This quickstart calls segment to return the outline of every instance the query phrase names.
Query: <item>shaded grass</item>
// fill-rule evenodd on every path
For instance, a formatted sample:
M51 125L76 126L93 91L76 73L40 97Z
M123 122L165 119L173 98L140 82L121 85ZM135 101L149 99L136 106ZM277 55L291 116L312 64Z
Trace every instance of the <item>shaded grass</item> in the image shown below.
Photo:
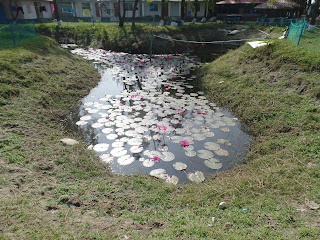
M84 143L68 148L58 141L63 137L73 137L81 142L81 138L65 128L64 123L70 111L77 103L99 80L98 74L89 63L61 49L50 39L41 36L36 42L27 42L19 47L0 51L1 83L20 91L15 96L0 95L3 103L0 107L0 182L2 190L0 197L0 237L27 239L56 239L60 238L81 239L121 239L127 236L134 239L319 239L318 211L311 211L306 206L305 199L317 202L320 196L319 171L319 100L317 93L318 66L312 62L319 60L317 55L307 55L285 41L253 51L247 45L231 52L201 70L207 95L220 104L228 107L249 126L250 132L255 138L245 165L217 175L200 185L168 186L158 180L144 176L116 176L109 173L98 161L92 152L87 150ZM217 207L220 201L227 201L227 208L223 210ZM297 211L301 207L306 208L305 212Z
M259 38L265 38L266 35L257 30L255 26L248 27L244 25L232 26L227 24L215 23L208 23L204 24L186 25L180 27L162 26L153 26L149 24L139 24L133 30L129 24L121 28L114 24L97 26L78 24L67 26L62 26L58 27L50 24L40 24L36 26L38 33L54 38L57 42L64 43L75 43L83 47L89 46L94 47L117 51L122 51L132 53L150 53L152 34L158 35L175 39L195 41L216 41L236 39ZM189 44L172 41L163 40L158 38L153 38L153 53L162 53L191 52L201 47L201 44ZM230 35L226 36L224 32L217 30L220 29L233 29L237 28L241 29L246 28L247 30L234 36ZM273 36L280 36L281 28L266 28L266 31ZM218 47L211 45L205 45L214 51ZM165 44L166 48L162 48Z

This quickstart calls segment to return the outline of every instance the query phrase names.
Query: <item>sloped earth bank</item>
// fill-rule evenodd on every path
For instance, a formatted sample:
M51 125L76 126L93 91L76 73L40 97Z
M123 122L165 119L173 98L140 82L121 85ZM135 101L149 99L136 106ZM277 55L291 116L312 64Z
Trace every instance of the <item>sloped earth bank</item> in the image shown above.
M245 46L222 57L205 68L203 73L208 91L208 96L228 107L247 124L255 138L255 143L250 151L247 164L226 172L217 174L204 184L187 184L183 186L166 185L160 180L143 176L113 176L100 164L95 156L74 132L67 132L63 125L73 107L76 111L78 101L88 94L91 88L99 82L100 76L93 67L82 59L61 49L50 39L39 37L15 48L0 51L1 83L0 134L0 238L9 239L225 239L319 239L319 211L317 207L319 197L319 122L319 76L320 56L306 52L286 42L277 43L255 51ZM81 144L65 147L59 140L64 137L76 138ZM221 201L226 201L226 208L221 210L218 206Z
M186 25L178 28L169 26L162 27L147 25L137 25L135 29L131 29L131 26L127 25L122 28L113 25L107 26L91 26L81 25L74 27L47 25L38 25L37 28L38 33L54 38L58 43L75 43L79 46L84 47L90 46L96 48L100 48L113 51L140 54L149 54L151 50L152 34L173 39L203 42L210 41L225 41L239 39L260 38L264 39L268 36L256 28L245 25L234 25L226 24L208 23L206 24ZM224 44L195 44L165 40L154 37L152 43L152 53L159 54L194 52L200 53L203 58L207 61L214 60L217 56L222 54L231 49L235 49L240 43ZM277 28L272 30L271 34L276 33L277 37L281 36L281 31ZM227 35L230 30L238 30L239 32L234 35ZM264 30L270 33L269 29Z
M230 169L230 165L235 165L243 159L245 150L249 145L250 137L241 130L239 121L235 118L225 109L220 108L215 104L209 102L203 94L195 75L191 71L202 64L194 58L178 54L172 55L154 55L151 59L146 55L133 55L126 53L119 53L92 48L90 49L76 49L71 52L80 55L87 59L94 60L102 75L102 80L83 101L79 115L75 116L76 123L84 134L90 147L98 154L102 162L109 165L113 172L122 174L143 173L163 179L169 183L177 184L191 181L198 183L203 182L207 176L216 172Z

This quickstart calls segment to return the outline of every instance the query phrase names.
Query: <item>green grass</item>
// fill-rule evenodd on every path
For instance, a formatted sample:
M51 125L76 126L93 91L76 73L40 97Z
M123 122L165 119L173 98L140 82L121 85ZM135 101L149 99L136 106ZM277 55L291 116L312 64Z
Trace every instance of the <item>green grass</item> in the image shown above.
M307 49L312 52L316 51L319 52L320 52L320 28L318 27L319 28L315 28L315 30L311 32L305 31L307 32L304 32L300 41L299 46L303 48Z
M320 239L318 217L320 212L309 210L305 203L307 199L319 203L320 192L319 169L320 147L319 70L320 56L300 49L285 41L254 50L246 45L223 56L199 71L203 79L202 84L209 98L228 108L247 125L254 140L245 164L227 172L218 174L203 184L191 184L183 186L165 186L162 181L145 176L116 176L109 173L99 162L92 152L87 150L80 137L66 128L64 123L70 112L77 107L78 102L99 80L98 74L89 63L61 49L51 40L45 37L39 37L34 41L27 41L18 47L0 50L0 83L5 85L15 93L10 95L5 91L0 93L0 185L2 190L0 197L0 238L33 239L121 239L126 237L136 239ZM68 147L58 141L64 137L71 137L80 141L79 145ZM225 210L217 208L222 200L228 204ZM67 203L75 205L75 210L69 209ZM305 211L298 210L305 207Z
M14 46L14 42L12 34L12 30L14 33L15 44L19 44L25 40L35 38L34 26L31 24L24 24L14 25L14 23L11 27L9 24L1 24L0 27L0 40L1 44L0 45L0 49L5 49Z
M238 25L237 28L241 29L245 28L247 29L234 36L226 36L224 32L218 31L218 29L233 29L237 27L226 24L214 23L198 24L192 25L188 24L179 27L163 26L153 26L149 24L138 24L133 30L128 22L123 28L119 28L115 23L103 25L95 25L75 23L69 26L63 25L59 27L51 24L40 24L36 26L37 32L50 37L61 43L75 43L83 47L89 46L117 51L122 51L132 53L150 53L150 45L153 34L176 39L195 41L216 41L236 39L261 38L265 38L266 34L260 31L254 26ZM157 38L153 38L153 53L162 53L191 52L204 46L164 40ZM283 28L275 27L257 27L262 29L273 37L279 37ZM213 51L217 51L217 45L205 45ZM166 48L163 47L165 43ZM204 52L208 52L206 49Z

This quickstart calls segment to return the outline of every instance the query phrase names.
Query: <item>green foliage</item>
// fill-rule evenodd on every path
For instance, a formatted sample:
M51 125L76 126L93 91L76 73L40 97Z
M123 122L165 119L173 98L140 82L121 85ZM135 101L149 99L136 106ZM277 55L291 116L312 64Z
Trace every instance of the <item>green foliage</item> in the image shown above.
M54 41L44 37L39 37L32 41L28 41L19 47L0 50L1 83L6 88L19 89L19 94L9 97L11 103L0 107L0 134L1 184L0 216L3 220L1 237L21 239L124 239L233 239L319 239L320 231L315 223L318 218L317 212L309 210L305 204L307 199L317 202L320 197L319 172L320 150L319 124L320 110L316 93L319 86L319 55L310 54L286 41L276 42L262 48L252 49L246 45L223 56L200 70L206 87L207 96L216 102L231 109L247 126L255 138L253 142L245 164L227 172L217 174L203 184L195 185L171 186L165 185L159 180L144 176L118 176L110 174L98 161L92 152L82 143L76 146L65 146L58 140L67 136L82 141L78 135L62 124L81 98L87 94L99 81L98 73L88 63L60 48ZM124 36L129 33L116 28L96 31L94 36L110 43L116 39L115 35ZM227 201L227 208L223 210L218 207L220 201ZM192 28L194 35L201 26ZM87 29L81 35L85 40ZM140 34L143 30L138 28L136 33ZM307 210L298 211L301 207Z

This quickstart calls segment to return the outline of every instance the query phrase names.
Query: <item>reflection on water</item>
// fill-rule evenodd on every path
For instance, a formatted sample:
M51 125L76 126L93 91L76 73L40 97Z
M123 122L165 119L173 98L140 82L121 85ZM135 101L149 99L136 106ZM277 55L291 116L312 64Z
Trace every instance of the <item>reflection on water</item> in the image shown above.
M195 77L189 73L200 64L195 59L180 55L168 55L154 56L151 60L145 55L131 55L124 53L117 53L91 49L74 49L73 53L81 55L85 58L94 60L102 76L101 81L82 102L78 116L74 117L74 121L84 134L87 142L100 158L102 162L107 164L113 172L124 174L140 173L152 175L173 183L202 182L205 177L218 171L226 170L239 161L245 153L251 138L241 130L240 123L225 109L217 107L214 103L208 101L197 85Z

